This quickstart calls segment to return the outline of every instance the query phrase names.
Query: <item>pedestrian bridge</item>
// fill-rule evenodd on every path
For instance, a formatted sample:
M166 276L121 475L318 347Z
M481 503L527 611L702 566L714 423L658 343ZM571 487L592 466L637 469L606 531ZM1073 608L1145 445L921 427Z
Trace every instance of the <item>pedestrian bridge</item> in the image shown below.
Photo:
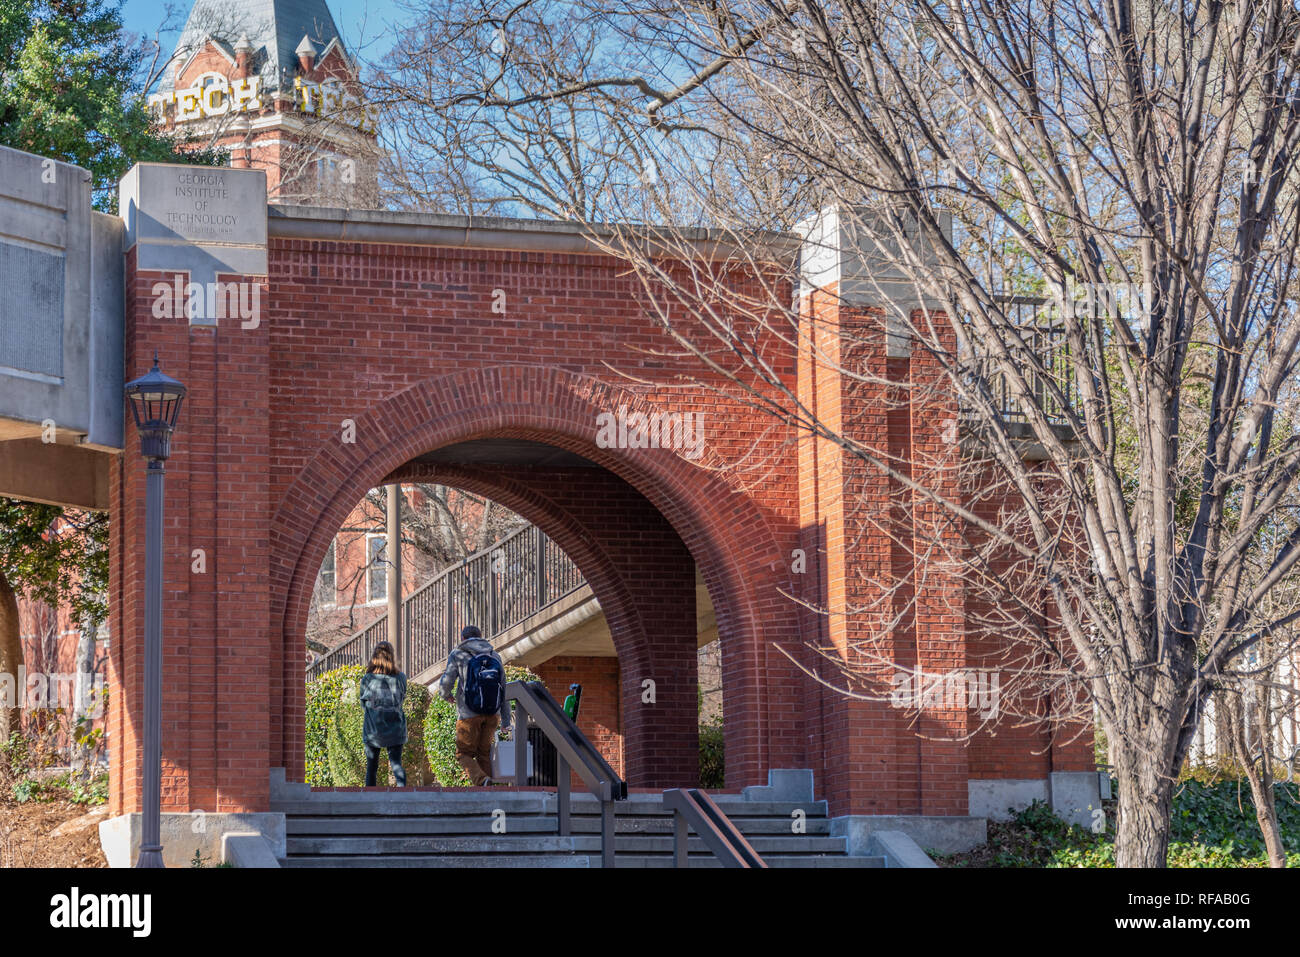
M123 442L123 221L91 209L89 173L74 166L0 147L0 494L37 501L101 509L109 507L109 466Z

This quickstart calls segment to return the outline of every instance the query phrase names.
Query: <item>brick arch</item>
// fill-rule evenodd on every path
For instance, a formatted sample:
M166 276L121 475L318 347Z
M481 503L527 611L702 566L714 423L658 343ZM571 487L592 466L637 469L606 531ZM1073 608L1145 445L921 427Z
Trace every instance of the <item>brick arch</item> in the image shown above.
M606 547L608 530L597 527L553 496L537 488L535 481L521 482L495 470L452 465L411 463L386 476L383 482L432 482L479 494L513 510L549 535L583 572L605 615L620 663L621 688L615 689L620 701L619 725L624 744L621 757L624 776L632 786L672 787L698 784L698 751L695 683L677 690L676 696L666 696L650 724L640 712L639 673L663 670L652 654L664 637L641 606L638 592ZM691 628L689 653L692 667L695 661L695 628ZM690 598L694 599L694 581L692 576L686 586Z
M623 479L644 496L675 530L697 564L712 598L724 649L724 682L728 720L728 778L731 785L757 783L774 758L766 703L765 645L780 638L793 641L799 635L796 609L780 592L793 593L774 529L758 506L724 481L708 449L699 465L669 451L654 449L600 449L594 443L597 415L622 407L647 413L661 409L642 395L591 377L553 368L507 365L472 369L418 383L379 402L354 419L356 443L330 442L320 447L288 487L273 514L270 537L272 582L281 583L271 594L272 632L281 634L284 671L281 752L271 757L292 768L301 752L301 662L288 653L305 623L315 576L332 536L364 493L416 456L451 444L486 437L531 439L581 454Z

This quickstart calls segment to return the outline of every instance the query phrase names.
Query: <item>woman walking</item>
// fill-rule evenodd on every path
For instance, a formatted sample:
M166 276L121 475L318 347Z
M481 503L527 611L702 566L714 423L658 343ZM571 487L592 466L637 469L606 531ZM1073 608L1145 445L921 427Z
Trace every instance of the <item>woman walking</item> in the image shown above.
M370 662L360 682L359 698L364 707L363 738L366 760L365 787L375 786L380 749L386 749L393 778L399 787L406 787L406 777L401 762L402 750L407 738L407 726L403 706L407 688L407 677L397 668L393 646L386 640L376 645Z

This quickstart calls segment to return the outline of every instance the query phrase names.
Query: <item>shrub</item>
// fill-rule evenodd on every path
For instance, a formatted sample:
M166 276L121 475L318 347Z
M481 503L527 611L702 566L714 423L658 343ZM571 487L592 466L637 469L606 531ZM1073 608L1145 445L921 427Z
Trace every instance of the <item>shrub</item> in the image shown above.
M1241 859L1264 858L1265 851L1248 785L1244 780L1201 781L1189 779L1180 783L1174 797L1171 819L1171 845L1201 845L1228 851L1232 856ZM1276 784L1274 788L1279 824L1283 845L1289 850L1300 848L1300 795L1295 784ZM1178 866L1218 866L1206 863L1187 863ZM1171 866L1175 851L1171 846ZM1196 854L1186 860L1197 861Z
M455 725L458 717L455 705L433 694L424 726L424 745L433 778L442 786L469 786L470 780L462 767L457 763L455 753ZM508 681L541 681L540 677L527 668L511 665L506 665L506 677ZM498 740L502 740L505 736L498 730Z
M330 772L328 750L328 730L333 718L334 707L347 687L355 687L363 668L359 666L346 666L328 672L309 682L306 687L304 732L305 738L305 780L307 784L320 787L333 786Z
M1267 859L1246 782L1236 780L1200 780L1191 775L1180 783L1172 801L1170 848L1166 864L1172 868L1265 867ZM1006 823L989 821L989 845L968 854L947 856L943 862L963 866L971 863L1010 867L1114 867L1115 801L1104 802L1107 826L1101 834L1067 824L1053 813L1049 806L1039 800ZM1300 805L1295 785L1275 785L1282 842L1288 850L1288 866L1300 863Z
M700 787L706 789L720 789L725 787L725 754L723 724L720 716L707 724L702 724L699 728L699 779Z

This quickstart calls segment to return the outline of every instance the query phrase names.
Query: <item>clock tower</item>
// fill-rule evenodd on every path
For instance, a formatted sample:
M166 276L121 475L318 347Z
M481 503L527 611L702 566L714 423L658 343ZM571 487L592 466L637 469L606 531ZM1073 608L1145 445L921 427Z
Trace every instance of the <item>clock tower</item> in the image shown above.
M230 167L265 170L270 203L369 208L378 207L376 113L363 99L356 62L347 54L325 0L196 0L157 90L148 101L157 118L195 149L215 149L227 155Z

